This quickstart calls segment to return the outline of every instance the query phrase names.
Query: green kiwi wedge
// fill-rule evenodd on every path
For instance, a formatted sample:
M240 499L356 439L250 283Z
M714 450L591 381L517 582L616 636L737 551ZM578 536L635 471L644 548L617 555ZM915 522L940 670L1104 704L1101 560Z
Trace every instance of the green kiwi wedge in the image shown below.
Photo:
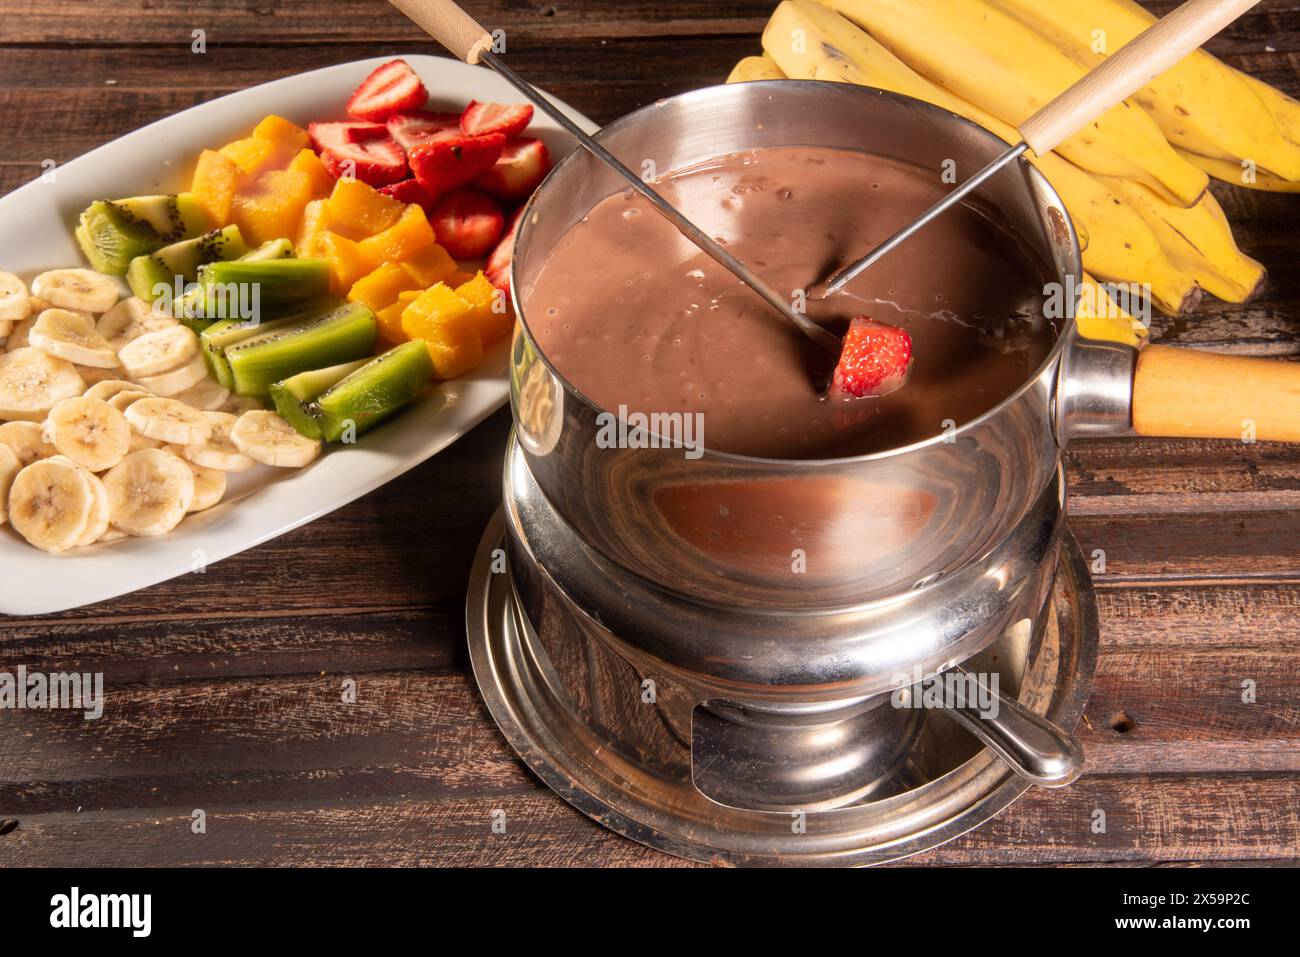
M323 368L371 356L378 332L375 316L363 303L348 303L331 312L313 319L284 325L279 321L265 325L255 334L223 348L224 361L229 365L234 391L242 395L267 396L271 385L307 370Z
M180 276L188 283L195 279L200 267L214 261L232 259L242 256L248 251L238 226L232 225L194 238L180 241L133 259L128 267L126 279L134 295L148 303L158 299L161 290L163 295L171 295L176 277Z
M189 194L134 197L116 200L97 200L81 213L75 236L92 267L102 273L124 277L132 260L174 243L201 235L212 227L209 218L199 201Z
M323 259L278 258L274 259L213 262L199 269L199 282L204 287L206 299L206 315L211 319L233 318L266 319L283 314L297 306L328 294L330 278L328 263ZM239 316L230 314L235 306L240 310Z

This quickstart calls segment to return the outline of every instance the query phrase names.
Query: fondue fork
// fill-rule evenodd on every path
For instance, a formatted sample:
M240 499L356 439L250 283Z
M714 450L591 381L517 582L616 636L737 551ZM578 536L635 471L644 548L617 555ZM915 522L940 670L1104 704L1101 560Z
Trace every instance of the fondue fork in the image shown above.
M758 295L837 362L841 352L841 339L791 306L790 302L759 277L745 264L707 235L662 196L599 144L530 84L502 62L492 50L493 40L488 32L452 0L389 0L392 4L462 61L472 65L481 63L491 68L576 139L585 150L620 176L692 243Z
M839 291L848 283L1021 156L1029 148L1041 157L1090 121L1133 94L1158 74L1163 73L1260 1L1256 0L1190 0L1145 30L1020 125L1021 140L864 257L837 270L810 290L812 298L823 299Z

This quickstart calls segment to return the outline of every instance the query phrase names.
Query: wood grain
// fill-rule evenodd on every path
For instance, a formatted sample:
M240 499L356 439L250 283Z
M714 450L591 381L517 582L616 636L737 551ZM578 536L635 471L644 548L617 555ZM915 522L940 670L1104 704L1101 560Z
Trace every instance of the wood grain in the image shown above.
M102 671L109 693L104 717L91 723L64 712L0 712L0 821L0 864L385 864L669 866L683 864L597 827L550 792L515 757L489 719L470 677L462 633L469 558L497 501L508 414L503 412L406 477L304 528L186 578L65 615L0 621L0 669ZM1094 575L1102 627L1097 679L1079 732L1089 755L1085 778L1064 792L1034 791L987 825L908 864L1295 862L1300 841L1300 509L1300 451L1280 444L1127 438L1081 441L1067 453L1070 522L1086 553L1104 552L1105 567ZM380 0L158 3L126 0L106 19L88 0L0 0L1 194L36 177L46 157L61 163L148 122L222 94L289 74L362 57L431 52L418 30ZM466 7L490 29L505 26L511 64L602 123L664 95L721 81L735 61L752 52L774 0L707 0L700 2L470 0ZM1295 259L1295 197L1214 186L1242 247L1270 269L1267 287L1247 305L1204 302L1192 316L1155 319L1152 339L1247 355L1300 356L1300 263ZM1209 45L1229 62L1293 94L1300 93L1300 0L1267 0ZM190 832L193 809L207 811L207 834ZM504 809L508 832L493 835L488 815ZM358 682L356 704L339 699L344 679ZM207 53L190 52L194 29L206 30ZM1107 812L1104 834L1090 828L1096 809ZM1148 3L1159 14L1177 4Z

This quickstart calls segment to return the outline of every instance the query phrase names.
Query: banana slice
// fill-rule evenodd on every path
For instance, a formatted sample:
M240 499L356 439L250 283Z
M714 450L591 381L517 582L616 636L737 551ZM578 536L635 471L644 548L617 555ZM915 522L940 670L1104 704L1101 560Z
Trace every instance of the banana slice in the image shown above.
M148 389L157 395L165 397L173 397L193 387L208 374L208 367L203 355L199 352L188 363L175 369L153 376L141 376L136 381L142 387Z
M109 526L96 542L96 544L107 544L125 539L129 537L126 533L114 527L110 522Z
M54 446L57 452L93 473L104 471L119 463L129 452L131 428L123 414L103 400L82 396L61 401L52 408L45 422L43 433L45 441Z
M93 321L77 313L62 308L53 308L44 311L38 316L29 333L30 345L57 357L79 365L111 369L118 365L118 360L113 349L97 331Z
M19 471L24 467L18 457L8 445L0 444L0 525L4 524L8 519L7 506L10 488Z
M124 345L117 354L118 361L128 376L134 379L159 375L187 364L198 352L198 338L190 328L178 325L143 334Z
M51 408L59 401L81 395L85 390L85 384L71 363L50 355L39 349L26 347L0 355L0 420L43 421Z
M153 393L134 387L132 389L119 392L105 401L119 411L124 413L131 404L142 399L156 397Z
M18 322L28 318L31 312L31 299L26 286L18 276L8 272L0 271L0 321Z
M136 383L120 379L107 379L90 385L85 393L85 397L97 399L107 402L120 393L130 391L141 391Z
M0 424L0 445L6 445L17 457L22 468L36 461L53 456L57 453L53 446L46 442L43 437L43 428L40 423L28 421L17 421Z
M227 488L227 477L225 471L203 467L191 462L186 463L194 475L195 491L194 497L187 512L194 513L208 509L218 504L223 498Z
M125 411L125 417L132 428L147 438L180 446L197 445L207 442L213 430L204 413L173 399L153 397L133 401Z
M314 461L320 455L322 443L301 435L286 421L277 414L267 410L253 410L241 415L230 432L230 438L239 451L256 462L279 467L302 467Z
M226 412L241 417L245 412L265 409L264 403L255 397L232 394L230 398L222 405L218 411Z
M101 316L97 323L97 329L115 350L119 351L130 342L148 333L179 325L175 319L163 313L156 312L151 304L136 297L130 297L118 303Z
M30 544L47 552L58 553L75 546L80 540L86 529L94 508L94 493L84 470L61 455L30 464L20 471L11 485L8 501L10 523Z
M94 544L102 538L109 528L111 511L110 503L106 489L99 477L87 472L83 474L91 487L93 502L86 529L76 543L76 547L84 547Z
M227 403L231 395L230 391L210 376L206 376L191 388L171 396L177 400L203 411L218 411Z
M30 331L36 320L36 314L25 320L15 323L6 339L6 351L13 352L20 348L27 348L30 344L29 339Z
M166 448L164 443L145 437L132 430L129 451L128 453L138 451L144 449L157 449Z
M178 453L190 462L203 467L228 472L241 472L252 468L255 464L254 460L240 451L231 438L231 432L239 420L236 416L226 413L209 411L202 414L211 427L211 434L205 442L178 447Z
M76 309L94 313L103 313L112 307L119 299L120 287L114 278L83 268L71 268L48 271L37 276L32 282L31 295L47 301L55 307L66 309Z
M102 478L110 501L110 520L113 526L130 535L153 536L164 534L174 528L185 516L195 497L195 478L188 464L175 455L160 449L145 449L130 454Z

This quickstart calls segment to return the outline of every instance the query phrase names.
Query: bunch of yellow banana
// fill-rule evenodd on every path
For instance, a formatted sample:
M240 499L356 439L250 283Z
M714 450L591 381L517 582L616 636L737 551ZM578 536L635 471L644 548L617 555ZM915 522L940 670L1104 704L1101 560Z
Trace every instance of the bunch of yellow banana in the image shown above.
M1300 189L1300 152L1287 129L1300 133L1300 104L1199 51L1046 156L1028 156L1059 192L1079 232L1086 270L1106 282L1144 284L1155 306L1173 315L1192 308L1203 290L1233 303L1248 299L1263 283L1264 268L1239 250L1220 206L1206 190L1207 174L1263 189ZM962 115L1013 144L1021 138L1014 127L1155 20L1130 0L849 0L785 0L775 10L763 34L763 55L742 60L727 81L791 78L857 83L913 96ZM1146 331L1122 313L1089 276L1079 320L1085 333L1129 341ZM1101 303L1118 321L1094 313L1088 303Z

